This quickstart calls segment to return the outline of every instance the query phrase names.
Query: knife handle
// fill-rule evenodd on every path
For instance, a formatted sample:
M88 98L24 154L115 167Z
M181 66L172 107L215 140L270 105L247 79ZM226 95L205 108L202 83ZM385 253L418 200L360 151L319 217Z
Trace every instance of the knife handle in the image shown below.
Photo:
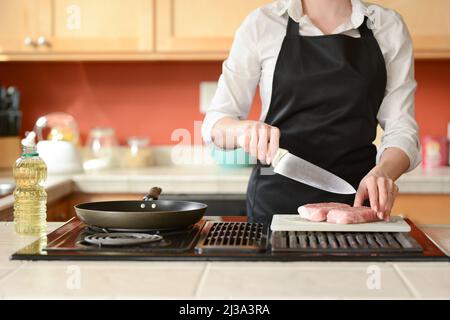
M274 167L278 164L281 158L288 153L288 151L284 149L280 148L279 147L272 161L271 165ZM244 144L244 139L246 138L242 135L243 136L239 136L237 140L237 143L239 147L243 148Z

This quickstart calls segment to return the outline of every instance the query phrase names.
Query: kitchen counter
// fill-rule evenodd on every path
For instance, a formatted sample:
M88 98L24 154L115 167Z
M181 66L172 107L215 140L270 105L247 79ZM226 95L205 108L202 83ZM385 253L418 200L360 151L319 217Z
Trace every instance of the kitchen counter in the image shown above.
M74 191L73 181L71 176L50 176L47 180L45 185L48 197L48 202L51 202L55 200L59 199L69 194ZM4 210L9 209L13 206L14 202L14 196L11 194L0 199L0 212ZM8 177L8 176L4 174L0 174L0 182L9 182L13 181L12 177Z
M46 184L49 203L74 192L100 194L146 194L151 186L161 186L164 194L179 194L228 195L232 194L244 197L246 190L251 168L247 167L235 168L226 168L214 165L173 165L171 166L156 166L143 169L119 169L94 173L87 173L62 176L50 176ZM425 170L420 167L415 170L402 176L398 181L401 194L406 196L411 195L437 195L441 197L430 199L426 202L417 199L413 201L408 198L403 202L410 203L415 207L417 200L426 207L411 215L413 210L409 207L402 206L396 209L396 213L409 213L408 217L412 217L417 223L449 223L446 212L447 195L450 195L450 168L446 167L432 170ZM0 213L5 210L11 210L14 200L13 195L0 198ZM429 205L430 201L441 206L433 208L437 216L427 215L425 220L422 213ZM12 181L11 171L0 172L0 181Z
M115 192L146 193L151 185L160 185L166 193L206 193L215 194L246 193L247 185L251 168L226 168L218 166L210 165L208 166L176 166L158 167L136 170L129 170L121 169L93 174L82 174L72 176L76 190L84 192ZM430 194L450 194L450 167L427 170L420 167L415 170L402 176L397 182L401 193Z
M70 187L74 191L89 193L146 193L151 186L161 186L165 193L175 194L179 193L216 194L245 194L251 169L247 167L237 168L226 168L214 165L198 166L158 166L141 169L118 169L94 173L88 173L60 176L49 176L46 186L53 192L61 186ZM420 167L415 170L402 176L397 183L402 194L450 194L450 167L446 167L429 170ZM0 181L12 181L11 172L0 172ZM5 205L5 199L0 199L0 211Z
M8 256L36 238L15 235L12 222L0 222L0 298L97 298L101 299L140 298L162 299L167 298L204 299L214 298L225 299L238 298L280 299L313 298L317 299L336 298L410 299L419 298L427 298L450 299L450 262L368 263L348 262L141 262L41 261L37 262L19 261L10 261ZM422 226L422 230L432 237L441 248L450 253L450 225ZM48 223L48 232L56 229L62 223Z
M176 166L154 167L143 169L132 170L128 169L120 169L96 173L74 175L72 178L74 182L76 191L87 192L135 193L146 194L151 186L159 186L163 188L163 193L176 194L182 193L193 194L245 194L251 169L247 167L239 168L226 168L211 165L209 166Z

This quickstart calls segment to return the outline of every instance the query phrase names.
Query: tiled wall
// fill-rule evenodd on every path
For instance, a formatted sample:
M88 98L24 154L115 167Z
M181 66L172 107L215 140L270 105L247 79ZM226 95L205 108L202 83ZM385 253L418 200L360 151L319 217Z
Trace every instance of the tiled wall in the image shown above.
M18 86L22 93L22 108L24 112L23 130L30 130L39 116L56 111L64 111L73 115L78 122L84 139L93 126L111 126L116 128L119 139L123 142L131 135L148 135L154 144L172 144L171 135L175 128L185 128L192 131L194 127L194 121L201 121L203 116L199 111L199 81L216 81L221 72L221 62L95 62L90 63L72 62L9 62L0 64L0 84ZM421 130L421 134L446 135L447 124L450 120L450 59L439 61L417 61L416 66L416 77L419 84L416 99L416 113ZM259 99L256 99L251 118L256 118L259 111Z

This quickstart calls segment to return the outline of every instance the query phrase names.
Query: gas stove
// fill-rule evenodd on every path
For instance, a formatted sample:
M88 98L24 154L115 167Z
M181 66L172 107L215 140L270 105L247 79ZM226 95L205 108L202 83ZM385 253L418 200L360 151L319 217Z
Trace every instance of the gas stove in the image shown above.
M159 261L182 260L261 261L425 261L450 260L447 256L419 229L410 221L406 220L411 227L411 233L370 232L357 233L327 232L307 232L279 231L271 232L267 225L258 223L247 223L243 217L230 217L207 217L186 230L110 230L88 226L75 217L56 230L13 254L11 259L16 260L152 260Z

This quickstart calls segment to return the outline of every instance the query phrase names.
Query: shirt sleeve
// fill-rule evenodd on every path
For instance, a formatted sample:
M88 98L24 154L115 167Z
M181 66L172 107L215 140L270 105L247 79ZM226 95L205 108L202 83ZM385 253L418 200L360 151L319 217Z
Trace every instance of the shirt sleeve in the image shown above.
M211 143L212 139L211 135L213 127L217 121L225 117L230 117L238 119L243 119L247 118L261 74L261 66L257 46L256 11L248 16L237 30L228 58L224 62L222 68L222 73L218 82L218 88L206 113L202 127L202 133L203 139L207 144Z
M418 126L415 118L414 107L414 97L417 84L414 77L414 62L412 41L407 28L401 17L395 12L391 11L392 15L384 27L384 35L380 36L386 43L387 50L385 54L385 58L387 73L387 82L385 96L378 113L377 118L380 125L384 130L377 156L377 163L379 163L382 154L387 148L394 147L398 148L404 151L409 158L410 164L408 171L413 170L421 163L420 146L418 135Z

